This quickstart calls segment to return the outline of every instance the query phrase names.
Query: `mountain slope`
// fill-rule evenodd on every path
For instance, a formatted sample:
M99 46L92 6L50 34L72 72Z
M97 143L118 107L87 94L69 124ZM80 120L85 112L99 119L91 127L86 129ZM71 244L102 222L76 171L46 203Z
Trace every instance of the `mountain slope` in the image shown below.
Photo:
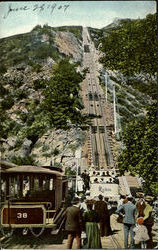
M0 72L4 73L8 68L16 65L22 63L26 65L33 65L38 62L39 63L47 62L47 58L50 58L55 61L60 58L67 56L71 58L75 61L81 61L81 54L82 56L81 47L81 37L82 27L78 26L79 27L65 27L55 28L45 25L42 27L38 24L31 32L23 34L13 36L6 38L0 39L1 63ZM58 37L62 37L62 41L67 47L68 51L61 49L61 44ZM74 53L69 53L71 49Z
M1 89L0 94L0 108L1 122L0 126L1 130L0 136L7 141L3 143L2 158L20 164L29 164L48 165L55 159L55 164L61 166L65 162L68 167L74 166L74 158L75 150L84 140L82 131L76 133L76 128L72 123L71 118L74 123L78 123L81 118L77 110L82 109L82 103L79 94L79 84L83 76L77 72L82 58L82 27L59 27L55 28L44 25L42 28L39 24L31 32L6 38L0 40L0 47L2 54L2 62L0 70L1 75L0 82ZM66 128L66 123L70 124L70 130L58 129L59 125L62 121ZM65 101L73 103L64 108L64 103L59 96L64 94ZM54 100L56 107L51 107L52 100L50 94L54 96ZM56 91L62 88L62 94L56 95ZM59 83L58 89L55 91L55 84ZM64 139L62 143L60 138L62 135ZM48 110L45 108L48 104ZM66 84L70 87L67 89ZM62 76L64 74L68 75Z

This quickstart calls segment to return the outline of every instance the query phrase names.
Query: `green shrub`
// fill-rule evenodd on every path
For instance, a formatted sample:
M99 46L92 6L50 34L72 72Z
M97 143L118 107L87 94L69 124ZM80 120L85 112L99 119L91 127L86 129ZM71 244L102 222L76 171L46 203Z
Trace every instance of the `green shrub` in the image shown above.
M34 160L32 156L24 157L18 156L14 156L11 158L11 162L17 165L31 165L35 166L36 165L36 161Z
M42 150L42 152L48 151L50 148L50 146L48 145L43 145Z
M32 66L33 72L39 73L40 71L41 73L42 66L38 63L34 63L30 66Z
M1 106L3 110L7 110L11 108L14 104L14 98L10 95L8 95L8 96L4 98L1 102Z
M21 147L23 143L23 140L19 138L18 138L15 145L16 151L18 151Z
M37 142L34 146L34 148L38 148L42 147L43 143L44 142Z
M3 73L7 72L7 68L5 64L1 63L0 66L0 74L5 74Z
M69 167L65 169L65 174L68 175L76 175L76 171L71 169L70 167Z
M45 153L41 155L44 156L46 158L50 158L51 157L51 153Z
M24 124L27 120L28 114L27 114L23 112L21 112L20 117L20 118Z
M17 101L27 98L28 94L28 93L21 89L17 89L14 93L15 98L16 96Z
M5 84L2 82L0 82L0 95L3 99L5 95L9 94L9 90L2 86Z

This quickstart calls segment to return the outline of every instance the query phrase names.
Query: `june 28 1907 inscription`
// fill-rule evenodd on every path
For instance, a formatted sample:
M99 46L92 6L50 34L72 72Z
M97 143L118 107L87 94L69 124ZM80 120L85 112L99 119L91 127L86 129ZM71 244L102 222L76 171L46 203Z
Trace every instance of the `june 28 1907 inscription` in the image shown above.
M64 4L64 5L56 3L48 4L44 4L46 3L42 4L38 3L39 4L35 4L29 7L30 6L25 5L21 7L13 7L12 4L9 4L7 12L3 17L4 19L8 17L11 12L24 11L32 10L33 11L39 11L41 12L45 10L46 9L50 9L50 14L52 14L55 9L57 10L61 10L65 12L70 5L68 4Z

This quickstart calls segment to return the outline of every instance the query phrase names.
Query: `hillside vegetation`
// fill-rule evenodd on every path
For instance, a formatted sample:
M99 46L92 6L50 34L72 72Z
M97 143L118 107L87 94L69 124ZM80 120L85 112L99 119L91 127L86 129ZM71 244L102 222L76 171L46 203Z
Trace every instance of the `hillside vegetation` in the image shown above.
M157 129L157 103L155 102L147 108L147 115L140 119L136 119L129 123L125 130L123 134L123 140L125 148L120 155L118 159L118 167L123 175L126 171L130 171L134 175L138 175L142 177L145 181L143 189L146 193L154 195L156 198L157 192L157 147L158 142Z
M115 84L116 90L117 116L121 121L123 129L128 122L132 121L135 117L139 117L143 115L145 110L145 106L151 104L157 97L156 76L157 58L156 49L157 51L156 34L156 15L149 14L143 19L137 19L133 20L129 19L121 19L115 20L115 22L102 29L95 29L89 28L90 34L97 48L101 51L102 55L100 59L104 69L100 73L100 82L103 87L105 86L105 82L104 75L106 70L109 76L108 87L108 99L111 103L113 100L113 84Z
M102 39L102 46L101 50L105 53L106 57L102 57L101 61L105 67L105 68L113 70L117 70L127 76L131 76L142 73L146 73L146 78L149 79L156 74L157 66L157 55L156 50L157 46L156 37L156 14L154 15L148 14L145 19L127 20L121 20L119 26L120 27L113 28L109 34L107 35L105 39Z
M123 128L122 133L123 150L120 153L118 160L118 165L122 174L129 170L134 175L139 175L145 180L144 191L149 194L156 196L157 192L156 183L157 179L156 168L157 164L156 149L158 141L157 132L157 105L156 101L157 95L156 79L157 67L157 63L156 20L156 14L149 14L143 19L137 19L133 20L129 19L117 20L115 22L100 30L89 28L91 36L94 41L97 48L99 48L102 53L100 61L105 69L101 72L100 81L103 86L105 85L103 76L106 70L109 74L108 97L109 102L113 102L113 84L115 84L116 94L116 103L117 117L121 122Z
M124 19L117 21L115 25L109 25L101 30L89 28L90 34L96 45L104 54L100 60L106 70L122 73L126 80L126 83L139 91L152 97L152 98L156 98L156 83L157 61L157 45L156 34L157 30L156 25L156 14L149 14L143 19L135 19L137 20Z

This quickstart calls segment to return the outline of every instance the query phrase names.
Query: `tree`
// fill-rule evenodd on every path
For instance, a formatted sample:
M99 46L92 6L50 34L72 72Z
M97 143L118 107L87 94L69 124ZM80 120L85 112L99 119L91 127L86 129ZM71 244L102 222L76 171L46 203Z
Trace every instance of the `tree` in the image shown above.
M157 134L157 107L156 103L154 103L148 107L146 116L142 120L137 119L129 123L127 126L123 136L123 140L125 148L121 153L118 159L118 166L122 175L125 171L129 171L134 175L138 174L140 176L145 180L145 192L150 193L156 196L157 169L157 145L158 141Z
M69 122L70 120L73 124L77 124L79 125L83 123L85 119L80 112L83 107L79 97L80 83L83 79L82 75L79 73L77 73L74 65L69 63L68 59L61 59L53 68L53 75L51 79L47 83L46 89L43 92L45 98L42 104L43 108L49 115L51 119L52 125L56 128L68 128Z
M150 75L156 75L157 69L157 56L156 51L157 47L157 43L156 36L157 38L156 29L157 31L156 24L156 14L148 14L145 19L127 20L121 20L119 26L113 29L106 34L106 38L102 38L102 46L101 50L106 54L101 59L101 61L104 65L104 67L113 70L117 70L121 72L127 76L132 76L139 73L143 72Z

